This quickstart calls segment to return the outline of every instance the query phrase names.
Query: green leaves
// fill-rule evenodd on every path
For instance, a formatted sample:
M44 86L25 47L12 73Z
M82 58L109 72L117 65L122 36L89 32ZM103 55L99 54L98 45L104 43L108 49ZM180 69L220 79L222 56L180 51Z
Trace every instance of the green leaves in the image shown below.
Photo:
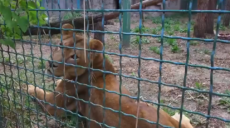
M24 33L25 32L26 32L29 26L29 21L28 23L27 17L24 16L24 17L19 18L18 21L18 25Z
M4 45L8 45L13 48L15 49L15 44L12 40L7 38L8 39L0 39L0 43Z
M6 34L3 36L7 38L3 39L0 39L0 43L4 45L8 45L13 48L15 48L15 44L10 38L11 35L12 37L13 33L11 32L12 30L16 25L15 26L15 21L11 20L13 19L11 9L10 7L5 6L5 5L1 0L0 5L0 13L3 18L3 19L5 22L6 24L7 22L6 26L1 25L1 30L3 34Z
M37 9L37 6L39 6L40 6L39 2L38 5L36 5L36 3L32 1L28 1L27 4L28 2L28 9Z
M19 2L19 6L23 9L27 11L28 10L27 5L25 0L20 0Z
M11 40L14 39L20 39L22 34L21 32L26 32L29 27L30 24L35 25L41 25L46 24L45 18L47 17L44 11L36 11L32 9L45 9L44 7L40 7L40 5L39 1L35 2L31 0L26 1L24 0L18 0L18 4L16 9L16 3L15 1L7 0L0 0L0 31L2 31L4 39L0 39L0 43L5 45L9 45L10 47L15 48L15 43ZM15 10L16 11L11 11L11 10Z
M45 18L47 17L45 13L43 12L45 11L37 11L39 12L35 11L27 11L27 14L29 14L29 18L30 24L37 25L41 26L42 25L46 24ZM32 1L28 1L28 9L32 10L33 9L38 9L42 10L46 9L44 7L40 7L40 3L37 1L36 3Z
M8 21L12 19L12 16L11 11L9 7L6 7L0 4L0 9L1 7L0 11L5 20Z

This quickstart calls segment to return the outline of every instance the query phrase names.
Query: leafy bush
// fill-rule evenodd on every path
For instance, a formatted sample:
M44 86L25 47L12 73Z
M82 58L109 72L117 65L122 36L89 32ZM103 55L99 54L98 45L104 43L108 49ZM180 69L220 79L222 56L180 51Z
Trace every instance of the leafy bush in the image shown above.
M149 28L147 28L143 26L142 25L141 32L144 33L145 33L149 31ZM134 28L133 31L133 32L140 33L139 26L138 26Z
M145 44L149 44L150 43L150 39L149 41L146 37L142 37L140 40L140 36L135 36L137 37L133 38L131 42L135 44L139 44L139 43L141 39L141 43Z
M160 54L160 48L155 46L151 46L149 49L154 52L158 54Z
M171 50L173 53L177 53L180 52L180 47L176 44L177 45L172 45Z
M45 18L47 17L44 11L36 11L32 9L46 9L43 7L41 7L39 1L33 2L35 1L29 0L28 1L22 0L18 0L17 3L13 0L1 0L0 3L0 28L3 35L3 39L0 39L0 43L5 44L3 45L8 45L13 48L15 48L15 45L12 39L20 39L21 37L21 31L24 32L26 32L30 24L35 25L41 25L46 24L46 22ZM16 11L11 11L11 9L14 10Z
M63 20L73 19L76 18L81 17L81 14L78 12L70 12L66 13L63 17Z

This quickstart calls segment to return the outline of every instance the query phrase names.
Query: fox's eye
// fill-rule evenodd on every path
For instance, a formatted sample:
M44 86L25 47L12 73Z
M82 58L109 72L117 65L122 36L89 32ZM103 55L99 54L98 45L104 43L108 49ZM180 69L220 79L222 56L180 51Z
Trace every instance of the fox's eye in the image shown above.
M71 58L74 59L75 55L72 55ZM78 58L77 54L76 56L76 60Z
M62 43L59 43L59 47L62 46Z

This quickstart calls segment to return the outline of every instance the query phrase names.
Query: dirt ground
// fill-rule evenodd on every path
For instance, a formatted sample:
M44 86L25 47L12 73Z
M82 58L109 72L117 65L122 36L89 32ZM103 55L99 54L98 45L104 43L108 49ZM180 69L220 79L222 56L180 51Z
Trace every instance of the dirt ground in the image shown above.
M230 124L216 118L224 120L230 121L230 79L230 45L218 42L216 44L215 52L213 52L213 42L191 41L189 49L186 47L187 40L177 39L168 39L164 38L163 43L163 49L162 58L164 62L160 64L160 51L161 43L159 38L155 38L150 36L146 37L142 37L142 44L140 49L138 42L140 38L131 35L131 44L129 48L119 50L120 39L118 34L105 34L105 46L106 52L116 53L118 55L109 55L109 59L111 60L117 71L122 73L122 80L118 79L127 89L133 93L133 97L138 95L138 86L140 86L140 91L141 99L156 103L158 102L158 93L160 93L160 102L165 105L178 108L182 108L182 96L183 98L183 109L187 111L185 113L191 120L194 127L198 128L202 128L206 126L206 118L203 116L208 114L208 108L211 108L210 116L215 118L210 118L209 123L209 128L229 128ZM47 36L41 37L39 41L37 36L30 38L25 36L24 41L32 41L34 44L23 42L25 43L18 42L16 51L10 49L10 56L5 52L1 59L2 63L4 57L4 63L1 64L1 82L5 83L1 90L3 99L5 99L3 104L6 116L7 127L22 126L28 126L39 127L35 125L41 125L46 126L46 123L40 123L39 120L44 120L45 116L37 115L40 110L23 92L21 88L25 88L27 84L35 84L39 86L43 86L50 89L54 88L53 80L46 76L43 77L44 70L43 63L40 58L48 59L50 52L50 46L39 44L47 44L51 41ZM187 37L187 17L179 16L166 17L165 30L164 35ZM158 28L161 26L160 18L145 17L143 33L156 34L162 33ZM105 31L119 32L120 27L118 19L114 19L112 25L105 25ZM133 17L131 25L132 31L138 31L139 19ZM214 67L224 68L226 70L213 70L213 77L210 68L211 64L211 54L214 53L214 57L213 61ZM216 95L212 95L211 106L209 106L210 98L210 87L211 83L213 87L212 93L229 95L228 97L221 97ZM60 42L60 35L52 36L52 43L57 44ZM167 112L172 115L179 110L174 110L167 107L161 107ZM230 29L221 26L221 32L225 33L229 33ZM138 78L138 72L140 72L141 82L134 78ZM67 127L73 126L75 122L70 122ZM184 65L188 56L188 67ZM185 85L184 96L182 95L182 88ZM203 93L198 92L193 90L202 90ZM210 35L206 38L215 38ZM128 55L120 57L119 54ZM138 55L142 57L138 61ZM22 117L25 120L18 119ZM4 50L8 50L5 46ZM192 36L193 31L190 32Z

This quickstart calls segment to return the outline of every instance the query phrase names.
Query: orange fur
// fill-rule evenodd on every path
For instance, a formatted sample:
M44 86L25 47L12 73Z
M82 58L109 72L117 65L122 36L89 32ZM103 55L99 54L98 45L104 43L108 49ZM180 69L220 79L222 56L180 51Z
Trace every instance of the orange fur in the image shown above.
M78 90L78 96L83 99L92 103L101 106L96 106L87 104L83 102L80 102L80 106L76 106L81 114L91 119L87 124L91 128L100 128L103 126L94 122L104 123L109 126L118 127L119 123L119 115L120 117L120 128L135 128L136 122L136 118L125 115L103 108L104 107L110 108L116 111L122 110L122 112L136 116L138 107L138 103L135 100L125 96L121 96L121 97L117 94L108 92L94 88L90 88L91 94L89 97L88 94L89 88L82 86L76 85L80 87ZM75 67L66 65L53 63L55 65L56 65L54 69L49 68L50 62L47 67L48 71L52 74L59 76L63 76L67 79L73 80L78 76L78 81L83 83L87 83L89 73L93 77L91 85L99 88L103 88L105 82L105 89L110 91L114 91L119 93L120 87L115 75L109 74L105 74L105 80L103 80L103 73L99 71L94 71L88 72L88 69L77 68L77 72L75 75ZM115 70L112 64L100 53L89 52L86 54L90 54L90 60L85 61L84 54L83 50L77 50L66 48L64 48L65 63L76 64L86 67L90 64L93 69L98 69L103 70L103 59L105 59L105 70L115 73ZM144 118L150 121L157 122L157 109L154 107L143 102L139 102L139 118ZM72 36L73 32L63 32L63 46L73 46L76 41L76 47L83 48L84 44L84 38L75 34L76 40L75 42ZM175 119L162 110L160 110L159 121L160 124L177 128L179 127L179 122ZM98 40L92 39L88 48L93 50L97 50L101 51L103 47L102 43ZM138 122L138 128L156 128L155 124L148 123L147 121L139 119ZM56 48L52 56L54 60L61 62L62 56L60 55L61 51L60 49ZM60 91L60 93L64 93L63 86L64 81L61 81L58 85L55 91ZM48 93L40 89L35 92L39 93L36 97L43 100L44 93ZM55 103L52 99L56 94L49 92L46 99L51 103ZM125 87L121 86L121 90L122 94L131 95L129 91ZM61 101L65 98L62 95L59 97L60 101L56 101L57 105L61 107L65 104ZM74 85L70 83L66 83L68 89L75 90ZM35 94L33 86L29 86L29 92L32 96ZM77 96L74 91L69 91L68 94L69 95ZM73 28L71 24L67 24L62 26L64 27ZM186 128L188 124L183 124L183 119L182 121L182 128ZM74 61L73 55L77 55L77 62ZM53 108L55 107L50 107L51 112ZM71 99L71 103L74 101ZM121 99L121 105L119 104ZM62 111L59 112L62 113Z

